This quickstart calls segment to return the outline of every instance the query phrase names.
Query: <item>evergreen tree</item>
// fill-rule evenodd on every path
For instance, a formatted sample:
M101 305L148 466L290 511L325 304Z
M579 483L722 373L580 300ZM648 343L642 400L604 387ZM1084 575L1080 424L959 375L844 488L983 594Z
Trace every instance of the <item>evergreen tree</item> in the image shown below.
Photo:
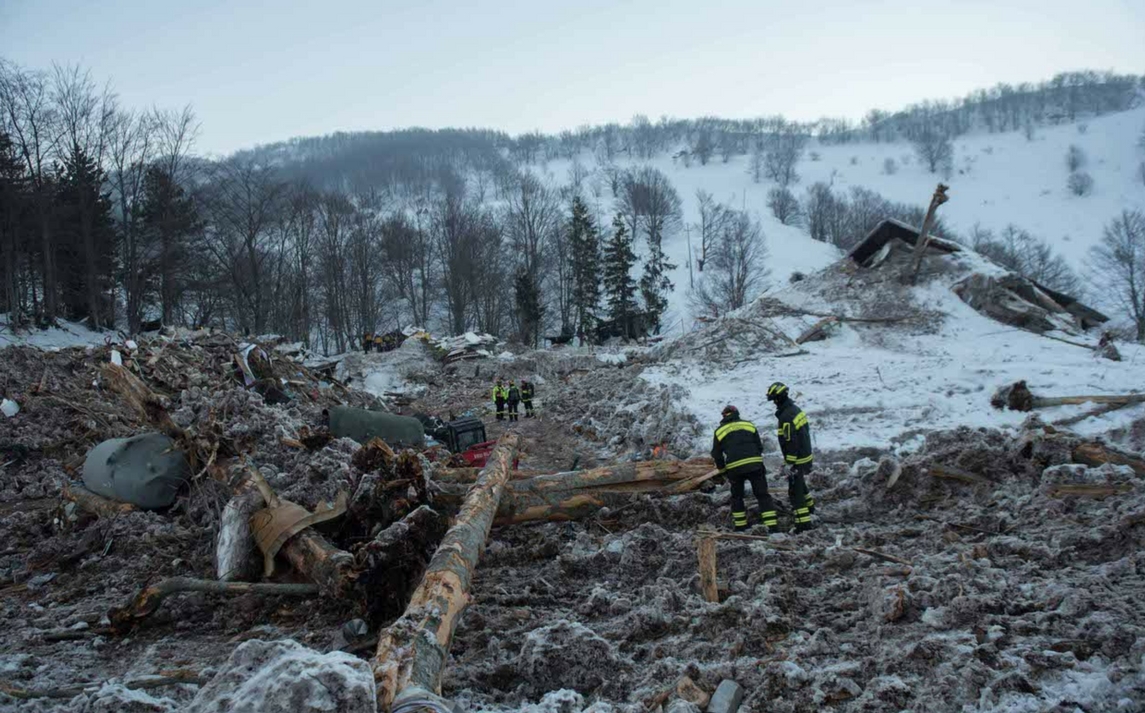
M596 227L587 207L578 196L573 201L569 237L572 259L573 286L572 301L575 313L577 333L583 341L586 334L592 334L594 330L601 293L600 282L600 243Z
M163 168L156 166L148 169L144 181L144 197L142 210L144 242L146 255L142 257L148 267L146 276L155 280L154 290L157 294L161 318L164 324L176 323L175 313L186 287L191 238L202 226L195 201ZM137 308L129 311L129 322L143 317ZM149 294L150 287L141 294ZM133 278L125 275L127 282Z
M668 305L667 295L674 287L667 273L677 266L668 261L662 249L661 242L650 233L648 242L649 250L639 285L641 294L653 325L655 333L659 334L661 327L661 318Z
M95 159L76 147L64 160L58 188L59 230L56 260L60 278L62 303L71 319L89 318L91 326L96 329L113 324L114 309L111 294L115 264L115 232L110 196L102 190L105 180L104 172Z
M636 311L635 297L637 286L630 273L636 261L636 256L633 250L631 237L628 233L623 216L618 213L613 221L614 232L604 247L604 258L603 273L604 289L609 308L609 317L614 320L629 320Z
M535 348L539 342L540 329L544 314L544 309L541 303L541 295L540 288L535 276L523 265L518 268L515 280L515 300L522 341L527 344L532 344Z

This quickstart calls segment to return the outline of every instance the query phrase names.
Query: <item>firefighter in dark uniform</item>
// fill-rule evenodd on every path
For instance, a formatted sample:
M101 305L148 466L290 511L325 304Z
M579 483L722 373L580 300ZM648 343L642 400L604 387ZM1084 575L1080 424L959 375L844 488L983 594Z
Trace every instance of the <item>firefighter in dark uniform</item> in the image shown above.
M811 515L814 511L815 503L806 483L806 477L813 469L813 457L810 431L807 415L791 400L787 385L777 382L768 387L767 398L775 404L778 424L777 434L780 447L783 454L788 478L788 490L796 531L800 532L810 529Z
M525 410L525 417L530 418L534 416L533 397L534 399L535 388L532 382L528 381L522 381L520 392L521 397Z
M364 353L369 353L373 342L373 334L369 332L366 332L363 337L362 348Z
M500 378L498 378L492 391L492 395L496 410L496 420L500 421L504 420L505 412L505 403L508 393L508 391Z
M506 396L509 418L509 422L517 422L519 418L519 413L518 408L521 398L521 393L519 389L511 379L506 394Z
M374 336L374 350L379 353L383 353L383 347L384 343L383 336L384 335L378 334Z
M735 531L744 531L749 527L745 501L745 483L749 481L760 508L760 524L771 530L777 527L777 515L774 503L767 489L766 472L762 457L763 449L759 434L753 423L741 419L738 409L728 404L722 411L722 420L714 435L711 455L719 472L727 477L731 486L732 502L732 517Z

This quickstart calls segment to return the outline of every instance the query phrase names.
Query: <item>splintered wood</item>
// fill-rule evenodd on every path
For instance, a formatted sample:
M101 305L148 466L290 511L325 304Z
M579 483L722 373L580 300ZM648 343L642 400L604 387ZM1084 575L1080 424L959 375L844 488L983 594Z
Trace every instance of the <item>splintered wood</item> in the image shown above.
M706 601L718 604L719 600L717 577L717 551L715 538L709 537L699 537L697 546L700 576L703 594Z
M447 532L430 563L404 614L380 636L373 664L379 711L389 711L397 698L439 694L441 678L456 625L469 600L469 592L474 570L482 553L502 496L509 480L521 437L510 431L500 439L478 481L471 489L453 527Z

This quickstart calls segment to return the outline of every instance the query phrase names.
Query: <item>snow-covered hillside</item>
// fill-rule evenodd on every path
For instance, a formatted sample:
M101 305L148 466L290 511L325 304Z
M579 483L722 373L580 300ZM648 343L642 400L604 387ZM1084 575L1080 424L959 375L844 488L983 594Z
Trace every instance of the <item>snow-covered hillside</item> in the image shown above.
M976 224L997 231L1012 223L1050 242L1080 274L1085 275L1089 249L1100 239L1104 225L1124 209L1145 209L1145 184L1137 173L1145 154L1137 145L1145 123L1145 107L1074 123L1036 128L1031 140L1022 132L972 134L955 139L953 170L948 176L930 174L907 143L865 143L829 146L811 142L797 169L801 180L794 190L802 199L806 186L821 180L842 191L858 186L874 190L889 200L926 206L937 181L949 183L951 200L941 208L941 215L953 229L964 235ZM822 268L840 256L834 247L811 240L803 230L779 224L766 207L766 195L775 183L754 183L748 172L749 156L737 156L724 164L717 155L705 166L694 160L689 167L664 155L646 162L618 159L618 168L649 164L668 174L684 202L685 223L698 221L695 193L699 188L736 208L745 208L760 218L768 241L772 285L783 285L793 271L808 272ZM665 252L678 266L673 275L676 289L665 324L692 325L685 295L689 284L687 233L682 230L665 241ZM1067 191L1066 151L1073 144L1081 148L1089 158L1084 168L1094 179L1093 194L1080 198ZM585 153L576 160L591 173L589 197L599 215L608 216L613 209L613 199L595 158ZM556 184L567 183L571 161L553 161L538 169ZM890 175L884 169L887 159L894 159L897 169Z

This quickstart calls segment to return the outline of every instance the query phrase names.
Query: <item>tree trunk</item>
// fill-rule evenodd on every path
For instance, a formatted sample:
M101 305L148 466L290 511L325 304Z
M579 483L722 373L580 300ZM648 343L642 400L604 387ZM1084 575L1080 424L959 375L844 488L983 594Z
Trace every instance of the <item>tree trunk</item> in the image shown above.
M1083 443L1074 448L1072 455L1074 462L1081 463L1093 467L1098 467L1107 463L1130 466L1138 476L1145 476L1145 460L1139 457L1119 452L1108 448L1098 443Z
M705 458L689 461L651 461L633 462L590 470L555 474L510 481L497 511L495 525L500 526L539 521L564 521L584 518L605 507L618 508L632 503L635 497L643 493L669 495L692 491L718 473ZM438 495L438 502L455 506L465 495L464 486L454 484L442 484L443 492Z
M403 615L381 635L373 662L379 711L389 711L397 698L439 694L443 670L457 623L468 602L473 573L484 547L515 459L520 440L517 434L510 432L501 438L491 456L482 476L470 491L453 527L447 532Z

